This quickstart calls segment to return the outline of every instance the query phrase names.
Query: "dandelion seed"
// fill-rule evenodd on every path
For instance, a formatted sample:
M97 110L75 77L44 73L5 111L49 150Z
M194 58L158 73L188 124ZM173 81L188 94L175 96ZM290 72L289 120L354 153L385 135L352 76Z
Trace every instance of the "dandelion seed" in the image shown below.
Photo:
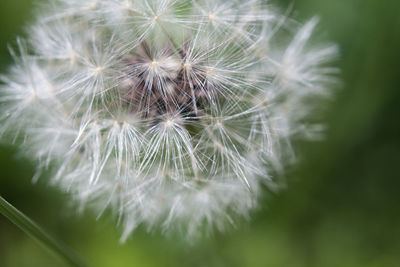
M311 97L328 95L330 86L336 84L335 69L328 65L338 52L334 45L318 46L307 45L318 20L314 19L300 27L286 16L262 1L182 0L72 0L56 0L41 12L38 21L30 30L26 43L19 41L19 54L13 52L16 62L7 75L1 76L0 94L1 112L0 135L22 136L24 151L39 162L38 175L45 170L54 171L52 183L71 194L81 208L92 207L102 215L107 208L113 210L124 230L121 240L125 240L138 225L147 225L149 229L159 226L165 233L177 228L189 237L199 234L203 226L223 230L227 224L234 224L240 216L248 218L250 211L256 208L262 184L276 190L280 184L278 177L292 156L291 139L297 136L316 138L322 126L306 123L312 112Z

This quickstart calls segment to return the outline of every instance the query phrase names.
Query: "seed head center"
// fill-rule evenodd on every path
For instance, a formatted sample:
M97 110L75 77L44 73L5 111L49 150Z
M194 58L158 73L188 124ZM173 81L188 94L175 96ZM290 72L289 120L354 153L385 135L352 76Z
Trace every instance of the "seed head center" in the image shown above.
M160 16L161 15L155 15L153 18L153 22L157 22L159 20Z
M98 6L98 1L97 0L90 3L89 4L87 8L90 10L93 10L97 8Z
M215 121L215 127L220 128L222 128L222 124L221 120L217 119Z
M102 73L103 69L104 71L104 67L100 66L96 67L94 70L95 74L99 74Z
M166 119L164 123L165 123L166 128L172 128L174 125L174 121L172 119L168 118L169 119Z
M214 21L216 17L215 14L211 13L208 15L208 20L210 21Z
M191 70L192 66L192 64L188 62L185 62L183 66L184 69L188 71L189 70Z
M132 4L130 2L126 1L124 7L127 9L131 9L132 8Z
M158 66L158 61L154 60L150 63L150 67L154 69L155 68Z

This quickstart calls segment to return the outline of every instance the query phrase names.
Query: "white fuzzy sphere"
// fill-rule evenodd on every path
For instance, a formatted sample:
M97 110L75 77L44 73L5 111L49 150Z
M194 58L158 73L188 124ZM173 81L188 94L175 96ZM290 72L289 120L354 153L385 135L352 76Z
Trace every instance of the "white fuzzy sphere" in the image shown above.
M326 64L337 54L335 45L309 47L307 43L316 24L316 18L302 26L263 1L184 0L57 0L39 10L36 22L29 28L27 41L19 40L19 53L14 52L16 62L2 79L0 87L1 119L0 133L21 139L24 153L39 161L38 171L54 170L52 183L71 194L83 207L91 206L101 213L109 207L115 212L124 229L123 240L141 223L151 228L160 225L164 230L179 229L190 237L198 233L203 225L216 227L222 231L227 222L233 224L237 215L247 217L256 206L262 183L272 188L279 186L276 176L290 159L291 149L290 140L295 136L314 137L320 127L306 122L313 109L310 99L327 95L329 85L335 84L334 69Z

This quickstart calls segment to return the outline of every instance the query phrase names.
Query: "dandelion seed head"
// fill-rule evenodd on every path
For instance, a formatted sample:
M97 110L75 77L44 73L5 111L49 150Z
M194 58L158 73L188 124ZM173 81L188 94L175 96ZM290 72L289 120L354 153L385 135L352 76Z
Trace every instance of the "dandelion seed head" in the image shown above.
M222 230L242 217L247 218L256 207L264 185L273 190L279 189L282 183L279 177L295 156L290 141L300 136L315 140L323 127L306 122L313 113L313 103L310 99L329 95L330 89L337 81L335 77L337 70L329 65L338 53L335 45L308 45L318 19L313 19L302 26L264 1L180 0L57 0L39 11L37 22L29 28L26 42L19 39L17 51L12 52L16 62L6 75L1 76L0 94L1 112L0 134L16 140L21 136L24 153L38 161L38 175L44 171L52 173L52 184L71 194L82 209L89 207L97 210L100 216L108 209L112 210L123 229L122 240L126 240L137 226L143 224L150 229L158 228L167 233L177 230L189 237L197 236L205 228Z

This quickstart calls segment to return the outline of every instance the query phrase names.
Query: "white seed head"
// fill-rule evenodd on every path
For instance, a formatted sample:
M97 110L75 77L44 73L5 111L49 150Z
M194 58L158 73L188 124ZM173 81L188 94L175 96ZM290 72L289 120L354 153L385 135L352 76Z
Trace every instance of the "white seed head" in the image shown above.
M330 85L335 84L335 69L327 65L336 54L336 46L309 46L308 42L317 22L316 18L301 26L262 1L182 0L56 0L46 9L40 11L40 18L30 29L26 43L19 41L19 53L13 53L16 61L7 75L1 76L2 83L0 87L1 119L0 133L13 136L23 135L24 152L39 161L38 173L45 169L54 169L53 183L71 194L83 207L90 206L102 213L107 208L116 211L124 229L123 240L139 225L159 226L167 232L176 227L191 237L200 231L202 226L214 226L222 231L227 223L233 224L237 215L247 217L256 206L262 183L273 189L280 187L278 174L291 159L291 139L297 136L313 137L321 127L306 122L313 110L311 97L327 95Z

